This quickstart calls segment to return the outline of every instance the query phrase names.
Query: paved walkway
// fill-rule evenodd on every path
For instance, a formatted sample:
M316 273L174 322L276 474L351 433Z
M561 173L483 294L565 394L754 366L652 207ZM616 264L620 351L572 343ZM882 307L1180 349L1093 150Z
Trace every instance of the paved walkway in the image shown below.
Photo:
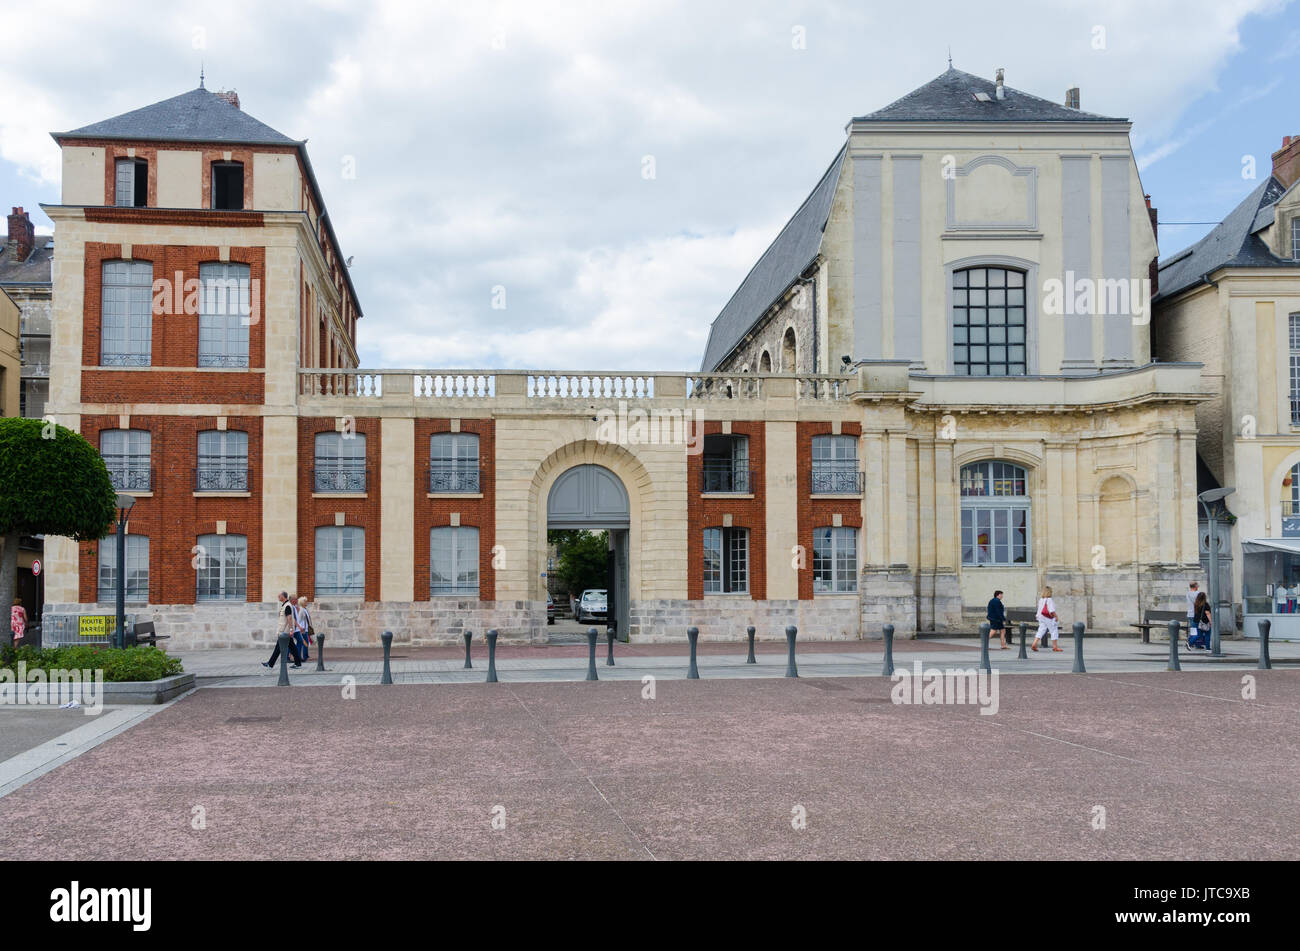
M463 647L395 648L390 662L394 683L476 683L485 680L487 664L486 648L480 638L472 646L474 669L463 670ZM584 681L587 669L586 645L556 645L543 647L509 646L497 650L498 678L506 683ZM878 640L804 643L797 647L797 666L802 677L877 677L882 675L883 643ZM602 640L597 651L597 675L602 680L639 680L648 674L660 679L686 679L689 648L684 644L614 644L615 667L605 666L607 646ZM277 682L279 672L259 666L268 657L265 650L177 651L187 671L195 674L201 687L269 686ZM757 646L757 665L747 665L745 645L732 642L700 645L697 664L701 679L778 678L786 673L785 645L765 641ZM1089 673L1126 673L1167 669L1168 643L1142 644L1135 638L1084 637L1085 667ZM326 673L317 673L315 653L301 670L290 669L291 683L302 686L337 686L342 676L352 676L359 685L380 683L383 651L372 648L332 648L326 647ZM979 642L968 639L896 640L894 648L895 669L910 669L918 660L926 667L972 668L979 664ZM1020 661L1017 648L990 649L990 664L1001 674L1070 673L1073 666L1073 639L1062 637L1060 654L1043 648ZM1186 672L1220 669L1255 669L1259 660L1257 641L1224 641L1222 659L1182 649L1179 660ZM1300 664L1300 643L1271 644L1271 657L1280 669Z
M1300 774L1293 764L1300 681L1293 669L1255 672L1256 699L1243 699L1242 673L1220 667L1182 676L1166 673L1003 677L995 716L968 705L922 706L891 703L891 683L881 678L661 681L652 700L634 683L363 687L349 700L338 690L201 689L0 800L0 860L73 855L89 860L274 859L1107 859L1300 859Z

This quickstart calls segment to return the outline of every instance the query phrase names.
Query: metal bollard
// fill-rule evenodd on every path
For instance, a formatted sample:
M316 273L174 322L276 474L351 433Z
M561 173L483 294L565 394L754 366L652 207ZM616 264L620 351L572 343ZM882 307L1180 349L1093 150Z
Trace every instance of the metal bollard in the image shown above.
M287 664L288 660L290 639L289 635L282 633L278 635L277 641L280 661L279 678L276 686L290 686L290 683Z
M595 627L590 627L587 632L587 637L589 653L587 674L585 679L588 681L594 681L598 680L595 659L595 655L598 633Z
M985 622L980 625L979 630L981 649L981 659L980 663L981 669L991 673L991 664L989 654L989 638L991 627L989 623Z
M611 620L607 626L607 655L606 666L615 666L613 646L616 637L617 623Z
M884 663L882 675L888 677L892 677L894 673L894 666L892 653L893 647L894 625L890 624L883 625L884 649Z
M1073 673L1086 673L1083 654L1083 640L1085 628L1084 622L1076 621L1073 625L1074 653L1074 658Z
M755 649L755 627L749 625L746 629L748 644L748 654L746 664L756 664Z
M471 649L472 631L466 630L463 635L465 654L464 664L462 669L472 669L471 654Z
M1027 631L1027 623L1020 621L1019 628L1019 634L1020 638L1018 659L1027 659L1026 643Z
M384 631L381 635L381 639L383 647L383 670L380 685L391 685L393 682L390 665L390 654L393 635L391 631Z
M1271 660L1269 654L1269 638L1271 627L1271 621L1264 619L1258 622L1258 627L1260 638L1260 653L1258 669L1271 669Z
M316 671L321 672L325 672L323 653L324 649L325 635L321 633L316 634L317 662Z
M699 631L697 627L688 627L687 634L690 648L689 667L687 675L687 679L700 679L697 666L697 643Z
M1178 647L1180 623L1176 620L1173 620L1168 623L1168 632L1170 644L1170 652L1167 670L1176 671L1181 671L1178 653Z
M785 675L788 678L798 678L798 673L795 652L796 646L797 627L792 625L785 628L785 633L787 641L788 651L787 669Z
M497 629L492 629L487 632L486 637L488 645L489 659L488 670L486 682L491 683L499 682L496 671L495 658L496 643L498 635Z

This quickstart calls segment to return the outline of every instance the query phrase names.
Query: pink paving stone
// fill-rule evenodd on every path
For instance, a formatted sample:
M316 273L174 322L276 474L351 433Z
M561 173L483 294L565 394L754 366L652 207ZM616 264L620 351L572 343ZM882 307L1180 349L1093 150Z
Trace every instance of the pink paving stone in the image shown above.
M1300 852L1294 832L1300 817L1299 680L1292 671L1257 672L1258 700L1242 701L1240 670L1196 674L1030 675L1000 678L1001 712L982 717L976 707L892 705L887 679L658 681L656 700L642 700L639 682L362 686L355 701L327 689L232 688L203 690L0 800L0 858L57 854L95 858L420 858L583 859L862 858L1295 859ZM190 828L194 805L206 809L207 829ZM1106 831L1090 827L1097 805L1107 809ZM806 809L807 829L791 828L792 808ZM491 829L492 809L505 808L506 829ZM231 717L281 717L270 723L228 723Z

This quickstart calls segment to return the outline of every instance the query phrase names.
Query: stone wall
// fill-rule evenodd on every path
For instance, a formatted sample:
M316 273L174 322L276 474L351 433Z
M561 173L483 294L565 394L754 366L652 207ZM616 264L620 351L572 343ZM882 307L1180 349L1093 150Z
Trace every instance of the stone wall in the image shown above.
M698 627L702 638L714 640L745 641L747 625L756 627L756 640L783 640L785 627L792 624L798 628L800 639L824 641L831 640L856 640L858 636L858 601L853 595L809 600L777 600L755 601L750 599L722 597L697 600L633 600L630 605L630 641L635 642L677 642L686 640L686 629L691 626Z
M742 344L717 368L718 372L740 372L747 366L750 373L766 372L777 373L818 373L814 362L815 293L814 283L797 286L787 294L775 311L762 320L751 338ZM782 364L782 341L787 328L793 328L796 339L796 365L792 367ZM765 350L770 355L771 369L761 368L761 357Z

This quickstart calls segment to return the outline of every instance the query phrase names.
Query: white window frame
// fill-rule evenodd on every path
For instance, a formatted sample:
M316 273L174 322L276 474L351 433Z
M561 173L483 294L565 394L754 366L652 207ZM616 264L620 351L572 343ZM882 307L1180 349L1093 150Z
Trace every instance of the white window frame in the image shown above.
M430 493L477 493L481 491L480 472L480 443L478 433L453 433L434 433L430 438Z
M125 557L127 568L125 596L126 603L147 603L149 598L149 536L126 534L125 539L126 550ZM110 534L98 542L99 552L97 579L97 600L101 603L112 603L116 601L117 534Z
M201 551L201 558L196 570L196 600L204 602L213 601L247 601L247 537L239 534L210 534L199 536L197 541ZM205 580L208 584L205 594Z
M153 266L151 262L114 260L103 262L101 266L101 324L100 328L101 366L150 366L151 360Z
M315 597L346 597L365 598L365 530L358 526L322 526L315 529L314 589ZM328 585L322 579L333 575L334 582ZM344 559L345 551L350 551L352 558ZM350 539L350 545L343 544Z
M200 264L200 275L198 367L248 368L249 364L249 330L251 321L250 268L246 263L208 262Z
M240 430L205 430L197 434L197 461L195 483L195 490L224 492L248 491L248 433Z
M852 594L857 592L858 562L857 548L858 530L854 527L824 526L814 529L813 562L813 594Z
M313 491L318 492L341 492L365 494L367 490L366 452L366 438L364 434L354 433L348 436L338 432L316 433L314 444ZM322 485L322 469L325 476L325 481Z
M1300 426L1300 313L1290 313L1289 318L1289 391L1291 414L1291 426Z
M121 492L152 492L151 448L151 434L150 430L124 429L107 429L100 432L100 453L109 472L114 489Z
M480 587L480 567L481 553L479 528L472 526L440 526L430 529L430 597L479 597ZM436 581L439 555L448 556L450 566L446 576L452 580L439 587Z
M1029 567L1033 566L1032 543L1032 510L1028 470L1014 463L997 460L983 460L963 466L960 471L960 529L961 563L963 567ZM1013 537L1021 518L1024 532L1023 560L1016 560L1017 547ZM987 530L987 544L979 545L980 530ZM1004 549L1006 558L998 557Z
M858 438L852 435L819 434L812 437L811 452L812 479L811 484L811 494L857 494L861 491L859 485Z
M749 530L744 528L714 526L703 529L703 593L708 594L749 594L748 576L749 554L748 550Z
M1300 261L1300 216L1296 216L1291 219L1291 259Z
M115 160L115 179L114 204L118 207L147 207L147 187L148 165L146 160L134 158L120 158ZM137 201L137 194L140 190L139 175L143 171L145 177L144 181L145 201Z

